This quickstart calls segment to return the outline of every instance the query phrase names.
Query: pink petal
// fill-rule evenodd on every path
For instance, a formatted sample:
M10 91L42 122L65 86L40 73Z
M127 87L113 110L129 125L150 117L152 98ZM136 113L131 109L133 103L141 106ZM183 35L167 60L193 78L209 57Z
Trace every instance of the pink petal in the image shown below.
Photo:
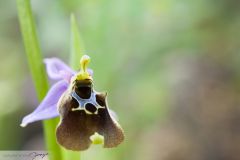
M68 66L62 61L60 59L56 58L47 58L43 60L46 65L47 72L49 77L54 80L60 80L64 79L68 81L69 83L71 78L75 73L69 66Z
M28 124L36 121L53 118L59 116L59 114L57 110L57 103L63 93L66 91L69 84L66 81L62 80L58 82L51 87L46 96L39 106L31 113L23 118L21 125L23 127L24 127Z

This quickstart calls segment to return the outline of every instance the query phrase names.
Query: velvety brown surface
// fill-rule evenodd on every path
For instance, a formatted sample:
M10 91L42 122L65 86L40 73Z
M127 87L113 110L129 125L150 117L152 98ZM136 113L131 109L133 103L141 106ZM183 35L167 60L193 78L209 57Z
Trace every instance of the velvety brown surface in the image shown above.
M69 92L66 92L62 99L61 103L58 105L61 119L59 126L57 127L56 134L58 143L67 149L72 150L78 151L87 149L91 143L90 136L96 132L104 136L104 147L108 148L115 147L119 144L124 140L124 135L122 130L115 120L112 119L107 109L106 103L106 99L105 94L101 94L97 95L97 102L105 108L98 108L98 114L86 114L84 110L72 111L72 108L78 108L78 103L75 99L71 97Z

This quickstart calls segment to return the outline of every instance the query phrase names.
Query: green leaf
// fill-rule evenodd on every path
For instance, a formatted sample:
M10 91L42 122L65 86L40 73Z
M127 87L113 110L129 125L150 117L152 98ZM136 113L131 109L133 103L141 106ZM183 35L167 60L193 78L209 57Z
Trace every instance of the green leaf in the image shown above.
M80 66L80 59L84 53L85 52L83 42L82 42L78 28L78 27L75 16L72 13L71 15L71 50L70 63L72 68L76 70L78 70Z
M42 58L40 49L37 37L36 32L34 21L32 14L30 3L30 0L17 0L19 20L23 39L25 48L25 53L26 51L29 66L33 80L36 89L37 95L39 100L43 99L48 89L48 85L47 78L44 67L42 62Z
M34 84L39 101L43 99L46 94L48 90L48 83L47 78L44 67L41 53L35 27L34 19L32 13L31 7L30 0L17 0L17 3L18 13L22 35L28 62ZM50 119L52 120L48 120L44 121L44 131L47 148L50 152L50 160L61 160L61 151L59 146L56 142L55 137L55 130L58 120L56 119Z

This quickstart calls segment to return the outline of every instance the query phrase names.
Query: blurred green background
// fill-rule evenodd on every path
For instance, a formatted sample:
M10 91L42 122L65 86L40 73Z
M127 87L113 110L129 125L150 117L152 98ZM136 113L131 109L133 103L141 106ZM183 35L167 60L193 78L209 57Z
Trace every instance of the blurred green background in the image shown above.
M61 0L54 1L44 0L32 0L32 5L42 52L44 57L58 57L68 63L70 50L70 14L74 13L77 19L79 27L87 54L93 59L90 68L94 69L95 88L99 91L108 91L108 99L110 108L117 112L121 124L125 131L126 137L125 142L115 149L105 149L95 146L82 153L83 160L97 159L102 160L185 160L239 160L240 144L240 26L240 0L206 0L196 1L186 0L182 1L172 0ZM38 104L27 64L17 15L16 2L0 0L0 129L0 150L44 150L44 143L41 122L34 123L22 129L19 125L23 116L31 112Z

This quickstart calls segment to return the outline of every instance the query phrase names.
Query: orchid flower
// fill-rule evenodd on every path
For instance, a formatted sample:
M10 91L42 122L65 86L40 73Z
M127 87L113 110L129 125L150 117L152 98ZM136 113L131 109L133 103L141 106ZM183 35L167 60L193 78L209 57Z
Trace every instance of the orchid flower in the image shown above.
M103 144L105 148L115 147L123 141L124 137L123 131L116 119L116 114L108 108L106 98L107 94L95 91L93 87L93 77L92 79L93 71L90 69L86 69L90 61L90 56L84 55L80 61L80 66L81 70L77 72L73 70L63 62L60 59L54 58L45 59L47 73L50 79L57 81L49 90L46 96L36 109L31 113L23 118L21 125L23 127L27 126L28 124L36 121L48 119L60 116L60 121L58 127L57 125L56 134L57 142L66 149L78 151L87 149L92 144Z

